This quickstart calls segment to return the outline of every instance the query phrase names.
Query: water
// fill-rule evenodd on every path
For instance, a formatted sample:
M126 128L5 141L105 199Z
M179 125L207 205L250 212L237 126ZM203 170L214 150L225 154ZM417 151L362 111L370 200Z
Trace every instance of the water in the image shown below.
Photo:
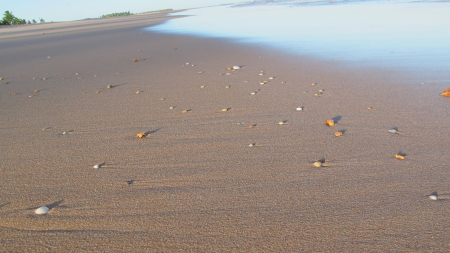
M407 70L415 74L422 73L423 77L443 82L450 82L450 1L335 1L319 1L255 1L251 3L203 8L186 11L174 15L189 15L189 17L171 20L160 25L148 28L153 31L213 37L232 38L241 43L255 43L262 44L292 53L339 61L343 64L351 64L361 66L393 67Z

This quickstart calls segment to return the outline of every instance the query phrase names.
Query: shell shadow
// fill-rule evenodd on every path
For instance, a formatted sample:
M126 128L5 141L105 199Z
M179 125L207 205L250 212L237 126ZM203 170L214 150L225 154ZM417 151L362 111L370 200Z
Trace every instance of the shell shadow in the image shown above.
M343 116L339 115L332 118L332 120L336 123L337 123L343 118L341 117Z
M120 86L128 84L129 83L121 83L123 84L111 85L111 88L119 87Z
M325 163L326 159L324 158L320 158L322 159L317 160L318 162Z
M338 131L341 132L343 134L345 134L347 130L346 129L342 129Z
M147 135L152 134L157 132L163 128L158 128L153 130L147 131L144 133Z
M64 200L63 199L58 201L57 201L50 204L46 205L49 209L52 209L60 205Z

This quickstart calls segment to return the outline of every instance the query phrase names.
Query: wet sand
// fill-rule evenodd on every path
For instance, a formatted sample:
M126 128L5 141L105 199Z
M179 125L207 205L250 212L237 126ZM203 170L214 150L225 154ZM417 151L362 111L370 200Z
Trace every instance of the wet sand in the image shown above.
M397 69L342 68L339 62L320 61L306 56L293 56L262 47L239 44L226 40L152 33L142 29L167 19L162 13L113 19L82 21L0 29L0 170L0 251L58 252L62 251L119 252L399 252L449 252L450 162L449 155L450 98L439 96L450 84L417 79ZM52 207L47 215L34 215L34 209L46 205ZM327 167L315 168L312 163L325 158ZM437 202L426 197L435 190L440 194ZM326 127L323 122L332 118L338 123L333 127ZM394 159L397 152L406 153L405 160ZM393 126L401 130L401 134L387 133ZM135 136L140 132L151 133L141 140ZM239 71L226 70L235 65L243 66ZM335 137L334 132L344 130L343 137ZM94 170L93 165L105 162L104 166ZM322 89L323 95L315 96Z

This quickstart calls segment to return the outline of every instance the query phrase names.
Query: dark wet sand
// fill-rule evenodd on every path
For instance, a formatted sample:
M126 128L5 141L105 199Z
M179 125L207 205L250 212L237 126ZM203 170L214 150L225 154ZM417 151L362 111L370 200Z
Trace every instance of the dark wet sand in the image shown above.
M117 19L82 21L0 29L0 171L0 251L57 252L67 251L112 252L132 251L137 252L446 252L450 250L449 216L450 202L450 162L449 153L450 99L438 95L450 84L438 83L431 85L434 80L417 80L395 69L342 68L339 62L324 62L305 56L294 56L261 47L238 44L224 40L152 33L142 29L167 19L162 13ZM45 204L53 207L46 216L36 216L33 210ZM314 168L311 163L324 157L330 167ZM334 127L326 127L323 122L331 117L338 121ZM435 190L442 200L432 201L426 196ZM393 157L398 152L406 153L406 160L398 160ZM138 132L152 132L142 140L135 137ZM402 130L402 134L387 133L392 126ZM226 71L234 65L244 66L240 71ZM345 129L343 137L334 137L333 132ZM102 162L107 163L98 170L91 166ZM321 97L313 96L320 89L325 89ZM298 106L304 106L304 111L295 111ZM278 125L281 120L287 120L287 125Z

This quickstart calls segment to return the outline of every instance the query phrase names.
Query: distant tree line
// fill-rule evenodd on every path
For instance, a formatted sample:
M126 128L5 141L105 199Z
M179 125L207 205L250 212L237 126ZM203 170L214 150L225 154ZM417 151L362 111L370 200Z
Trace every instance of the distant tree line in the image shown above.
M2 20L0 20L0 25L14 25L31 24L33 23L34 24L38 22L34 19L32 21L23 19L21 19L13 15L13 13L7 10L5 12ZM45 21L43 18L41 18L38 20L42 23L46 22Z
M122 12L114 13L103 15L99 18L107 18L121 16L128 16L138 14L142 14L140 13L132 13L129 11L125 12ZM143 12L141 13L145 13L160 12L171 11L174 9L164 9L162 10L157 10L153 11Z
M121 16L126 16L133 15L133 12L132 14L129 10L128 12L122 12L114 13L103 15L99 18L107 18Z

